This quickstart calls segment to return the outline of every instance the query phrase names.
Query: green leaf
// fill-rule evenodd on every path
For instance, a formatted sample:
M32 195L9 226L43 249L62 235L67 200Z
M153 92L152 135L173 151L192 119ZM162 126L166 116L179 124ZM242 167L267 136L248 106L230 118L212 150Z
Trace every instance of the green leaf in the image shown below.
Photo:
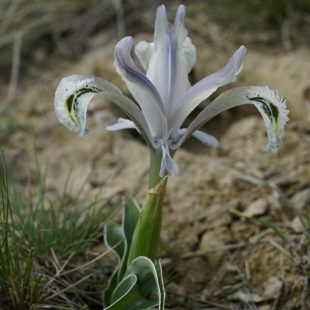
M118 266L114 272L109 280L108 286L103 295L104 304L107 305L111 304L111 297L115 288L118 283L118 268L124 255L125 249L125 242L122 230L120 226L115 223L111 222L104 225L104 241L107 246L112 249L113 252L117 255L118 259ZM115 245L123 240L118 246Z
M135 199L131 198L126 203L123 208L123 228L124 234L126 238L128 247L130 247L132 241L132 237L139 218L140 212L140 208L138 204Z
M124 310L122 309L131 310L135 310L148 309L153 307L157 305L158 301L156 300L148 300L141 298L137 284L137 278L134 274L124 279L120 286L118 290L128 292L123 295L114 303L109 307L106 308L106 310Z
M163 280L162 279L162 270L159 262L156 266L148 257L137 257L129 267L122 281L118 285L113 293L112 300L113 304L106 308L106 310L124 310L122 309L135 310L148 309L158 305L158 310L163 310L165 297Z
M117 255L120 260L123 256L125 251L125 246L124 242L120 242L125 239L124 238L122 230L120 226L115 223L111 222L105 225L104 230L104 241L107 246L112 249L113 252ZM121 243L118 245L116 244Z
M119 267L118 276L118 283L122 279L126 270L128 257L131 246L133 235L139 219L140 212L140 208L138 204L135 199L132 198L128 200L127 201L123 207L122 228L122 233L124 237L125 243L125 251L120 263Z
M111 304L111 298L114 291L119 282L122 280L123 276L126 271L127 261L128 256L133 234L139 218L140 211L140 207L134 199L128 199L122 208L122 226L118 225L112 222L106 224L104 228L104 241L107 246L117 255L118 259L118 265L110 279L108 286L104 293L103 297L104 303L107 306ZM123 241L120 245L115 247L118 242Z

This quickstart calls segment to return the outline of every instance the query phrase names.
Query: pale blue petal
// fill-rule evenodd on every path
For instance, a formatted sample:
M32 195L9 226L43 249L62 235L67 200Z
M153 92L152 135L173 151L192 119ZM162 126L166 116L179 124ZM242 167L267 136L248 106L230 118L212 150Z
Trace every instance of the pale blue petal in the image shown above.
M186 67L187 73L191 73L190 72L193 68L196 62L196 49L191 40L188 36L184 41L183 46L183 59L184 64Z
M197 130L192 133L192 136L201 141L205 146L217 148L219 143L217 139L215 137L204 132L199 130ZM178 132L180 135L181 136L186 132L187 128L183 128L179 130L178 131Z
M83 136L87 133L86 124L86 114L88 105L91 99L96 95L102 96L112 101L133 121L145 140L149 146L156 147L145 119L144 116L138 106L131 100L128 97L124 96L118 88L112 84L100 78L87 75L74 75L62 79L56 90L54 103L56 115L61 123L71 130L79 133L79 136Z
M245 54L246 50L244 46L241 46L235 53L228 62L224 68L217 72L205 78L190 88L180 99L174 107L173 113L174 117L169 118L170 126L169 125L170 132L177 130L182 124L187 117L202 101L208 97L219 87L235 81L237 76L242 69L243 65L243 61Z
M278 93L266 87L256 86L251 86L249 87L239 87L225 92L218 97L199 114L190 125L182 137L177 143L170 145L170 149L176 149L199 128L211 119L222 112L234 107L245 104L253 104L258 109L262 116L266 127L268 138L268 143L265 148L265 152L275 153L277 149L282 143L282 139L286 123L289 120L287 116L289 112L286 108L286 104L282 97L279 97Z
M119 118L116 124L110 125L111 126L106 126L106 130L110 131L114 131L126 129L137 129L134 123L131 121L127 119Z
M154 85L158 91L163 101L165 114L167 114L167 112L170 94L171 80L170 67L171 69L171 58L170 60L171 48L170 37L168 31L168 23L165 6L161 5L157 10L155 26L154 41L154 50L151 59L150 58L148 69L146 74L149 79Z
M154 50L150 59L147 75L159 92L163 101L165 108L165 112L169 119L171 115L171 110L179 99L186 91L190 86L188 79L188 73L192 68L196 60L196 50L190 39L187 36L187 31L184 26L185 7L180 5L177 12L174 25L170 31L168 29L168 25L165 7L163 6L159 7L157 12L154 42ZM144 46L145 51L147 51L146 46ZM140 48L142 51L142 46Z
M153 55L154 49L154 43L149 43L145 41L140 41L135 47L135 53L139 60L146 73L149 67L149 64L150 60Z
M168 92L167 86L171 80L172 91L170 91L170 95L177 94L178 99L190 86L187 75L192 69L196 61L196 49L187 35L187 32L184 26L184 18L185 10L183 5L181 5L176 16L175 26L169 32L166 18L165 7L163 6L159 7L157 15L158 25L155 30L156 36L156 54L153 58L154 52L154 42L150 43L143 41L138 43L135 48L135 52L143 67L147 72L148 77L152 81L156 88L161 90L160 93L167 106L171 104L177 100L176 96L171 98ZM174 76L169 77L169 73L174 71ZM152 66L149 71L149 65L152 58ZM174 79L179 82L174 84ZM173 88L177 89L176 93ZM170 66L173 66L170 71ZM180 87L180 81L182 82Z
M160 177L164 177L167 172L171 177L172 173L177 176L178 172L178 167L175 161L171 158L169 150L169 146L167 144L163 145L164 144L161 145L162 151L162 158L161 167L159 175Z
M193 66L196 60L196 51L195 47L191 44L191 40L187 36L188 33L184 25L185 9L184 5L180 5L177 12L174 25L171 31L171 83L169 107L169 112L168 119L170 120L173 115L173 112L178 101L188 89L190 86L188 79L188 75L189 71Z
M139 104L141 108L153 136L162 136L162 131L167 129L167 124L166 117L163 112L163 104L160 96L154 86L146 76L137 68L132 59L130 53L133 41L131 37L127 37L119 41L115 49L115 66L117 71L122 77L131 93Z

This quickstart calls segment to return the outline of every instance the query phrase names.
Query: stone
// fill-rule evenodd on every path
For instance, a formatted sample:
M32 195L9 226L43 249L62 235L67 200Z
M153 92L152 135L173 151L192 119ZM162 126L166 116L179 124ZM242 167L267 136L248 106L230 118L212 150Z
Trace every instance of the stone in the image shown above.
M298 216L294 216L296 217L292 220L291 225L291 226L295 233L302 233L304 230L304 228L300 219Z
M310 188L307 188L297 193L293 196L291 200L292 202L298 210L300 210L310 207Z
M242 301L246 303L253 302L259 302L263 301L263 298L258 294L257 293L245 292L242 290L240 290L233 294L234 299L235 298L237 298Z
M280 278L273 276L271 276L263 285L264 289L263 298L266 300L272 299L276 299L280 294L283 287L283 282Z
M249 217L253 217L260 216L266 213L266 212L268 208L268 202L265 198L261 198L249 204L245 211L244 210L243 214Z

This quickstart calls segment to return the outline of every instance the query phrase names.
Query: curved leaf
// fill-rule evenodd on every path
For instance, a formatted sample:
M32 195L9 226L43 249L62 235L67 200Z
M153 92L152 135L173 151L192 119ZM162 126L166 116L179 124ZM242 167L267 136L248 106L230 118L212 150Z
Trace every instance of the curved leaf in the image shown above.
M134 231L138 221L140 212L140 207L134 199L128 199L122 208L122 226L118 225L112 222L105 224L104 229L104 241L107 246L117 255L118 259L118 265L110 279L107 288L104 292L103 297L105 305L111 304L111 297L117 285L121 281L126 270L127 262L128 257ZM116 247L114 246L121 241L124 241Z
M113 293L112 300L112 304L105 309L108 310L124 310L122 309L135 310L148 309L158 305L158 310L164 310L164 305L165 297L163 280L162 279L162 270L159 262L157 266L147 257L137 257L132 263L128 269L123 280L118 284Z

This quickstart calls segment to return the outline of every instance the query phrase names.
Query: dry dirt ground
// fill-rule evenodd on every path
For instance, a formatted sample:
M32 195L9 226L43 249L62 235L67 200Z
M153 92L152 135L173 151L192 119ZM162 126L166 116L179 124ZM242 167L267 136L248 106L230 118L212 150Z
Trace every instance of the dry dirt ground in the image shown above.
M168 243L172 250L171 254L159 250L165 272L172 274L180 273L176 281L167 286L167 298L193 302L207 301L212 309L310 309L309 288L310 260L308 220L310 201L310 76L310 50L300 47L290 52L248 47L244 68L235 84L226 88L242 85L266 85L277 90L286 98L291 118L284 137L284 143L276 155L265 154L263 150L267 140L263 122L257 112L245 106L226 113L212 121L204 130L219 138L220 144L218 149L208 149L192 140L176 153L175 159L180 169L180 174L169 179L164 207L162 238ZM90 172L95 171L83 191L83 201L89 201L99 193L102 183L107 182L101 191L103 197L114 195L114 204L133 194L141 204L146 193L149 162L147 148L134 132L106 132L104 127L123 115L110 102L95 98L89 107L88 120L89 134L82 139L59 124L54 114L53 101L54 91L61 78L73 74L95 74L115 83L127 95L128 91L113 67L113 51L116 41L100 45L74 61L54 60L49 68L42 70L39 65L35 66L20 79L15 100L1 121L0 137L9 164L17 173L18 181L23 182L28 172L36 169L33 157L35 149L41 167L47 167L47 187L51 198L61 192L68 174L72 170L72 193L76 192ZM232 43L224 48L217 44L209 45L201 40L196 40L198 59L193 78L197 80L221 68L238 45ZM3 84L0 91L5 95L8 85ZM173 309L188 309L192 307L180 306Z

